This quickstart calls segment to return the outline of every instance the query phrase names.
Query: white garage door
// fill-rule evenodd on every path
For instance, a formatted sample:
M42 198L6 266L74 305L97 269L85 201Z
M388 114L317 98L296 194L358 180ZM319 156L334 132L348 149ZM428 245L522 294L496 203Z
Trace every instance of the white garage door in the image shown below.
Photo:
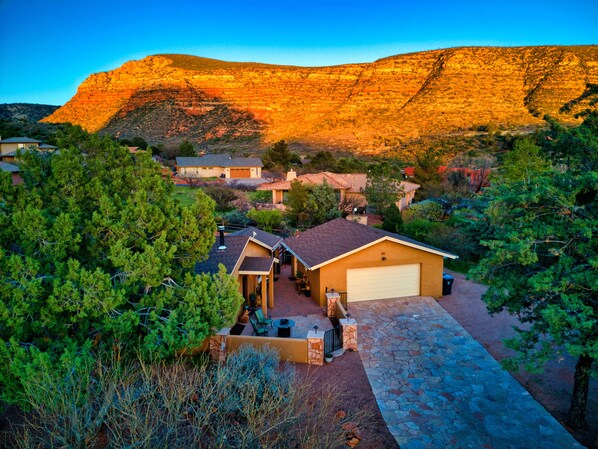
M420 264L412 264L383 267L378 267L355 269L347 269L347 299L349 302L354 301L362 301L396 297L417 296L420 294Z

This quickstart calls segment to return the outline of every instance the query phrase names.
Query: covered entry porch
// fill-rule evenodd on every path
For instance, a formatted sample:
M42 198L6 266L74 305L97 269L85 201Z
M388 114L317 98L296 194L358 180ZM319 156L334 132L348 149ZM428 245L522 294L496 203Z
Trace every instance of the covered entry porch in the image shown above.
M274 265L277 260L272 257L249 257L245 257L239 269L239 275L241 279L243 291L243 296L248 307L260 307L267 317L268 312L268 308L272 309L275 307L274 292Z

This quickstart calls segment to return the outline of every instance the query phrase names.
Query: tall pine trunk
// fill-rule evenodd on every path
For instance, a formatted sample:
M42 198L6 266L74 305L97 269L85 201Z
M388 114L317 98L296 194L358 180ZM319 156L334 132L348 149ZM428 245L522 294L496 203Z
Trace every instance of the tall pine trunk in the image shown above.
M586 427L586 422L585 422L587 406L587 400L588 396L591 367L593 362L593 358L585 355L581 355L578 360L575 371L574 380L574 386L569 413L569 424L576 429L581 429Z

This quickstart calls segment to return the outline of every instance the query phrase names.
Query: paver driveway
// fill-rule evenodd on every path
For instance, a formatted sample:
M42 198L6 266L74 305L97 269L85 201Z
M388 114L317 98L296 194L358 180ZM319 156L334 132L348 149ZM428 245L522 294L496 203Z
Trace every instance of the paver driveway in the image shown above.
M582 448L564 428L507 372L501 369L499 363L452 318L432 297L418 297L351 303L350 311L358 320L359 350L370 384L387 425L402 449L425 448L535 448L551 449Z

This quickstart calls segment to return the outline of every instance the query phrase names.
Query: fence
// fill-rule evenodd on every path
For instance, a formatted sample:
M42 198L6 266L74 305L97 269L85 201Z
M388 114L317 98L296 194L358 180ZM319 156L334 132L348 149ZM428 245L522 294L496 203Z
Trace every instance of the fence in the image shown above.
M347 292L338 292L338 293L340 297L340 301L343 306L345 310L348 310L347 297Z
M324 354L328 354L333 352L343 347L342 340L342 329L340 325L336 324L334 328L329 330L324 333Z

